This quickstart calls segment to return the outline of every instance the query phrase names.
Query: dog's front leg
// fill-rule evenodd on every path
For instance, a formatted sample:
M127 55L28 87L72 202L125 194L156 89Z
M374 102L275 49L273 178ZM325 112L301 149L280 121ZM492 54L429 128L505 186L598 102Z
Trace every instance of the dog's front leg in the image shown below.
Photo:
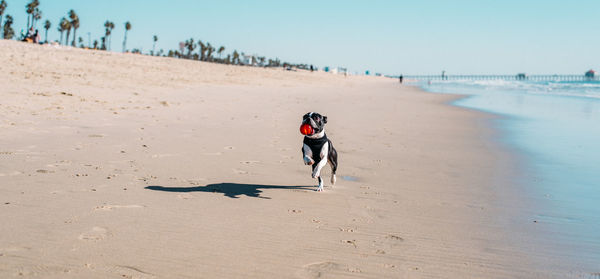
M314 160L312 158L312 151L308 145L304 144L303 143L303 148L302 148L304 164L306 165L310 165L314 164Z
M325 143L322 148L320 154L320 160L317 165L313 169L312 177L314 178L318 178L319 182L319 186L317 190L318 191L323 191L323 182L320 176L320 174L322 169L327 163L328 147L329 143Z

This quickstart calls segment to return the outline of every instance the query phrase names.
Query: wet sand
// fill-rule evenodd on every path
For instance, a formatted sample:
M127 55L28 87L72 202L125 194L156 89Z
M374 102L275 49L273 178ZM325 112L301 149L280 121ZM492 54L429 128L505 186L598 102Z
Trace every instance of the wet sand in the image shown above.
M488 123L493 116L446 105L454 96L428 94L386 78L341 76L322 73L299 72L220 65L164 58L29 45L10 41L0 41L0 114L0 221L0 277L79 278L351 278L541 278L592 275L575 269L564 270L559 257L545 255L527 244L528 237L535 237L535 223L514 217L527 206L519 200L514 157L491 138L497 136ZM302 137L298 130L303 113L317 111L328 116L327 134L340 154L337 185L326 183L325 192L319 193L300 152Z

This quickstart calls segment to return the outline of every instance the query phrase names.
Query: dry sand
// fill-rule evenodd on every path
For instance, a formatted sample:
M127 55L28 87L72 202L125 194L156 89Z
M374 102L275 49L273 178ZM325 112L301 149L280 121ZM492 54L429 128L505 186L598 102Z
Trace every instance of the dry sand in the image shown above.
M512 184L514 160L495 140L489 124L491 116L446 105L453 96L427 94L385 78L339 76L323 73L300 72L221 65L183 60L34 45L0 40L0 222L0 277L79 278L506 278L559 277L573 274L572 270L557 271L539 250L531 250L525 233L511 231L511 227L534 226L529 219L517 224L510 213L523 207ZM319 193L300 155L302 137L298 130L302 114L315 110L330 117L327 132L339 153L338 184Z

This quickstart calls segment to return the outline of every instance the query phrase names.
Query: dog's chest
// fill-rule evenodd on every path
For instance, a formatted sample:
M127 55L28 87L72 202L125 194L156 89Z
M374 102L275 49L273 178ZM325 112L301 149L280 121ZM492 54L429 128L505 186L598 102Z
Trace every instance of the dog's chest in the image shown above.
M321 159L320 154L324 145L328 142L326 135L323 136L323 137L315 139L307 137L305 137L303 143L308 146L311 150L312 152L312 156L313 160L318 161Z

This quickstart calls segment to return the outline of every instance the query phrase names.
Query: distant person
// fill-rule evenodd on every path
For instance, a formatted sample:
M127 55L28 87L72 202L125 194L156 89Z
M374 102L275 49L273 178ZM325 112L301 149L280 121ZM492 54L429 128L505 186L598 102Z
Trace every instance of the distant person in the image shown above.
M35 32L32 26L25 35L22 41L27 42L34 42L35 37Z
M400 75L399 78L399 83L402 84L403 82L403 75Z
M41 38L41 37L37 29L36 29L34 33L32 38L34 43L38 44L40 42Z
M27 38L32 39L35 33L34 29L33 28L32 26L28 31L27 36Z
M313 65L310 65L310 71L313 72L314 70L314 69Z

